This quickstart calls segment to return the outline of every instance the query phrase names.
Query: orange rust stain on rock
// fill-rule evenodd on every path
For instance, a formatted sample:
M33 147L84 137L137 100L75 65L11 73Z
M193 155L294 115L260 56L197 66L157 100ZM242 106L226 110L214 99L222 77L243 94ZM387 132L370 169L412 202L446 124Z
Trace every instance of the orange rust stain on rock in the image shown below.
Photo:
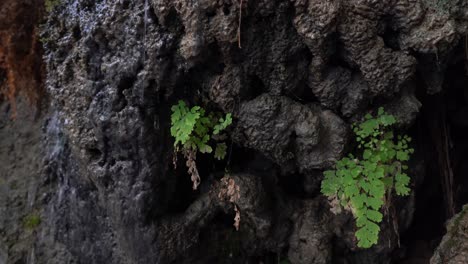
M39 104L43 90L43 81L44 69L42 61L42 49L41 44L38 39L38 26L41 16L44 12L43 0L0 0L0 100L4 99L8 100L12 108L12 116L14 119L16 112L16 97L19 95L26 97L30 104L35 105Z

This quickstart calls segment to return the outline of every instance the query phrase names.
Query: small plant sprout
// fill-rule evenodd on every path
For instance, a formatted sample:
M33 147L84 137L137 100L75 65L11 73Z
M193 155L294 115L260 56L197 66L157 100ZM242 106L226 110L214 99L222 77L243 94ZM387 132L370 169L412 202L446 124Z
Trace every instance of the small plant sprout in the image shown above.
M30 230L34 230L40 225L41 221L41 219L39 215L33 213L26 216L23 220L23 225L26 229Z

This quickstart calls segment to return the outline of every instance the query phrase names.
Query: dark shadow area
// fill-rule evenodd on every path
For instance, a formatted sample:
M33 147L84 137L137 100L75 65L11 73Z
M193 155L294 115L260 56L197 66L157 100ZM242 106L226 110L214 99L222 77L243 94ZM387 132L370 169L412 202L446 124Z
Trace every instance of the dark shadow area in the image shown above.
M434 95L427 95L423 82L419 79L418 97L422 104L420 115L416 123L410 131L414 140L415 156L421 165L412 175L415 186L416 201L414 219L409 229L402 236L402 251L406 259L395 263L429 263L430 258L445 232L445 223L455 214L459 212L462 206L468 202L468 180L466 176L468 172L468 76L466 70L466 63L463 59L448 67L442 92ZM460 53L460 57L464 57L464 53Z

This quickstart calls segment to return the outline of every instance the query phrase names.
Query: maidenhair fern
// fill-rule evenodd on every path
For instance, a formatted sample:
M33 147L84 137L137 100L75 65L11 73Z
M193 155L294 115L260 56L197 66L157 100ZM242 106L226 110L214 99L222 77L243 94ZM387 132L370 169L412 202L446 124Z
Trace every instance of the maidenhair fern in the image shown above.
M357 230L355 234L359 247L368 248L377 243L380 229L379 225L383 217L381 210L384 205L385 197L395 191L397 195L404 196L409 194L410 190L408 186L410 179L404 171L408 169L406 164L414 150L407 145L412 140L407 135L395 137L392 127L396 122L395 117L385 113L384 108L379 108L376 118L369 114L365 116L365 121L359 124L354 124L352 128L355 133L360 155L356 157L351 154L336 163L334 170L324 171L324 178L320 191L330 199L334 212L338 212L343 208L352 212L356 220Z
M200 180L195 162L197 152L204 153L213 153L213 148L210 144L210 140L222 141L225 136L221 134L232 122L232 117L230 113L223 116L219 114L211 113L207 114L205 110L199 106L188 107L184 101L179 101L177 105L172 106L171 125L171 134L175 140L174 144L176 151L182 151L187 160L187 166L192 177L193 185L194 190L198 187ZM215 149L214 157L219 160L224 159L227 147L224 142L217 142Z

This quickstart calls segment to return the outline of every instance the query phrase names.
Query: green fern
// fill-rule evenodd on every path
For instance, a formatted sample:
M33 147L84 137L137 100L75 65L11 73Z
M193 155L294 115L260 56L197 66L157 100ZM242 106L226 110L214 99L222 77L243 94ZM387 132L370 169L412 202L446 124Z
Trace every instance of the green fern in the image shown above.
M215 114L211 113L207 116L204 109L199 106L196 106L189 108L184 101L179 101L177 105L172 106L171 125L171 134L175 139L174 145L177 149L182 148L201 152L202 153L210 153L214 150L209 144L210 139L218 135L232 123L232 117L229 112L225 117L215 118ZM215 157L218 159L223 159L226 152L226 148L224 143L224 147L218 145Z
M196 106L191 109L189 109L183 101L179 101L178 105L172 106L171 111L172 109L171 122L171 134L175 139L174 146L177 146L180 142L183 146L189 139L201 114L200 107Z
M226 154L227 147L226 143L218 143L215 150L214 157L219 160L225 159L224 158Z
M408 195L411 191L408 187L410 179L404 172L407 168L406 164L414 150L407 145L412 140L407 136L399 136L396 141L391 126L397 122L394 116L386 114L383 108L379 108L377 117L368 114L362 123L353 125L353 130L356 135L357 144L362 154L360 159L350 155L337 162L334 170L324 171L324 180L322 181L321 192L340 206L351 211L356 219L357 230L355 235L358 240L358 247L368 248L377 243L380 229L379 225L383 217L381 209L384 204L385 195L393 190L400 196Z
M232 117L230 113L228 113L225 118L221 117L219 120L219 124L216 124L214 127L213 134L216 135L218 134L229 126L232 122Z

